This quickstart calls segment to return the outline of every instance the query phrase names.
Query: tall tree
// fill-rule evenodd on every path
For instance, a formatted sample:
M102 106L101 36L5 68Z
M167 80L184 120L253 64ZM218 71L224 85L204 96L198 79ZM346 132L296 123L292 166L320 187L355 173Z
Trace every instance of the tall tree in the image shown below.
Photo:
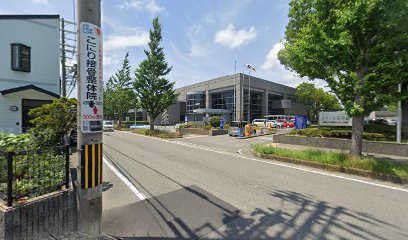
M148 50L144 50L147 58L139 64L139 68L135 72L135 80L133 84L137 95L140 100L140 103L143 109L145 109L149 116L150 130L154 130L154 122L158 115L160 114L171 105L175 103L178 95L175 92L174 88L175 82L170 82L164 77L171 71L172 67L169 67L165 59L165 55L163 49L160 45L162 40L161 27L158 17L153 19L153 28L149 32L149 37Z
M303 82L296 87L296 92L295 94L299 102L304 105L307 115L312 122L317 122L318 113L322 111L338 111L342 109L341 105L339 103L338 99L333 95L327 92L320 88L316 88L314 84L312 83Z
M108 82L104 87L104 94L103 92L104 101L103 105L104 111L103 110L104 115L104 119L112 120L114 119L115 111L115 104L113 98L113 92L112 88L109 83L112 81L108 81Z
M351 156L361 156L362 150L363 117L389 103L404 98L404 94L396 94L396 87L398 83L404 83L408 81L408 59L407 55L408 43L407 35L408 23L404 17L408 15L408 5L406 0L290 0L289 21L286 30L284 48L279 52L278 57L282 64L302 76L306 76L312 79L320 79L325 80L341 102L349 116L353 118L353 126L352 141L350 152Z
M107 86L109 89L108 101L112 101L110 105L114 107L114 113L118 115L118 126L121 127L123 117L128 113L130 109L134 109L136 105L136 101L137 99L134 91L132 85L131 71L128 58L129 54L127 52L122 63L122 67L112 76L109 78Z
M315 94L316 90L315 85L311 83L303 82L296 87L296 91L295 94L299 102L299 103L303 104L305 108L306 114L310 120L311 121L313 121L312 116L313 110L315 103Z

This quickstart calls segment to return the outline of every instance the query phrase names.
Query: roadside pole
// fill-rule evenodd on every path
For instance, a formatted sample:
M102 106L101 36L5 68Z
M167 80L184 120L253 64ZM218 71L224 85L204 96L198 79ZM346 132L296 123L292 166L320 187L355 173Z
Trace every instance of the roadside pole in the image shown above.
M102 61L103 56L102 45L101 17L100 0L77 0L78 32L78 56L77 60L78 72L78 120L77 124L78 130L78 142L77 146L79 159L77 168L78 178L77 198L78 218L78 231L93 236L99 236L101 232L102 202L102 158L103 154L102 145L103 99L103 75L102 70L103 66Z
M402 125L402 116L401 101L398 101L397 114L397 119L396 123L397 127L396 136L397 134L396 139L397 143L401 143L401 139ZM398 84L398 93L401 93L401 84L402 83Z
M66 47L65 38L65 23L64 18L61 18L61 49L62 47L61 56L61 65L62 77L61 81L62 87L62 97L66 97L67 96L66 85L67 87L66 78L66 52L65 45Z

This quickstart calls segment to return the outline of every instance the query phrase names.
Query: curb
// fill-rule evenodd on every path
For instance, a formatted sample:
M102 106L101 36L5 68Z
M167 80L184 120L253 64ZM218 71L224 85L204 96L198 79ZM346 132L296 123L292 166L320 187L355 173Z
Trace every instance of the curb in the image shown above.
M272 135L276 135L276 133L266 133L268 134L255 135L251 135L247 137L236 137L236 139L245 139L264 136Z
M290 163L298 165L302 165L317 168L331 171L344 173L361 176L379 180L388 181L394 183L408 185L408 178L404 177L400 177L393 175L388 174L376 173L365 170L358 169L352 168L345 168L340 166L309 161L305 160L301 160L292 158L284 157L273 155L268 155L255 152L251 147L250 150L252 154L257 157L284 162Z

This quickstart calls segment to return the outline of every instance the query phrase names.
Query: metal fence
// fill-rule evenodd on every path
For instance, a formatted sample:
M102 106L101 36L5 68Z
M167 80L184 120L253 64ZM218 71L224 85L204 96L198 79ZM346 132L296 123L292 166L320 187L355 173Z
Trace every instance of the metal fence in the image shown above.
M39 196L61 189L62 187L69 188L69 152L70 148L67 144L66 146L51 147L38 150L32 150L16 152L12 151L0 151L0 199L6 202L8 206L12 206L15 201L26 201L27 199Z

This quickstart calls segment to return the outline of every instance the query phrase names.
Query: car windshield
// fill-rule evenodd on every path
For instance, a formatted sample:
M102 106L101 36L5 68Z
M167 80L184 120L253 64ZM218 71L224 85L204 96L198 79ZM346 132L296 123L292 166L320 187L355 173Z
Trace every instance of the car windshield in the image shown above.
M233 127L238 127L239 123L240 122L230 122L230 125L228 126Z
M104 121L104 125L113 125L113 122L109 121L105 122Z

